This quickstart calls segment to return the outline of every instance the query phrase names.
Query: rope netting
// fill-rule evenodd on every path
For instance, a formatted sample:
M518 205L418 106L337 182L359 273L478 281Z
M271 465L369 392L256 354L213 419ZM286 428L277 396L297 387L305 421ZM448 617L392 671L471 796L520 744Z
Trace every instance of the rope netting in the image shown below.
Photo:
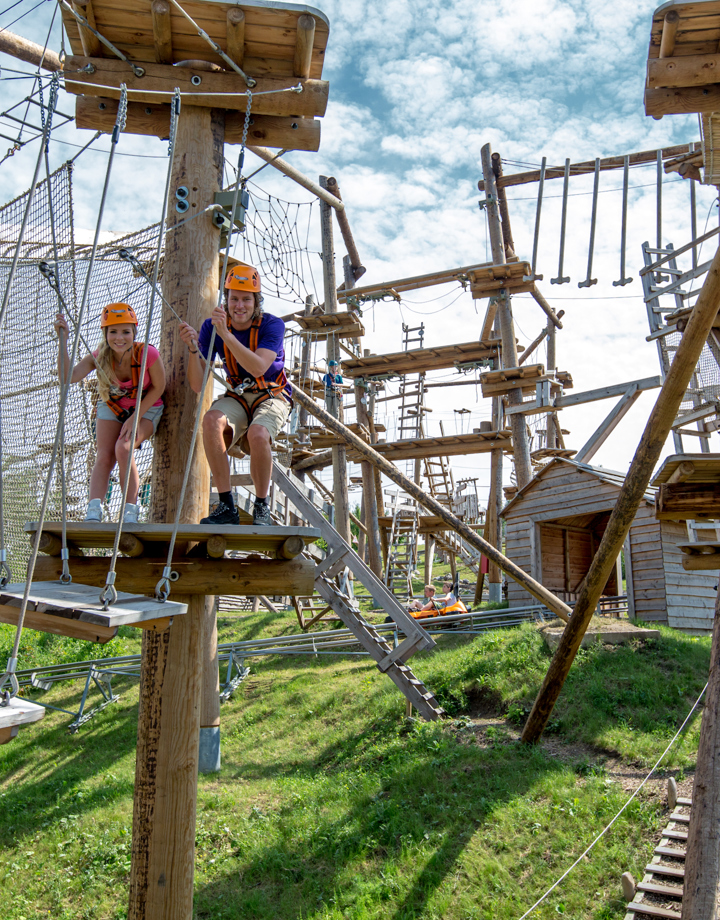
M58 298L39 270L40 263L54 261L50 200L47 180L37 184L0 340L0 398L2 402L2 480L8 559L15 581L23 579L31 547L23 525L37 518L58 418L59 393L57 369L58 344L52 324L59 307ZM151 227L99 247L82 335L92 348L98 343L100 309L110 301L126 300L134 305L142 321L149 301L149 285L116 255L119 247L129 248L143 263L154 260L158 227ZM65 415L65 461L68 520L82 520L87 505L89 475L95 461L94 416L98 397L94 375L71 389ZM58 260L57 271L60 293L68 309L68 321L73 329L89 261L90 247L77 246L73 229L72 166L66 163L49 177ZM0 209L0 290L6 286L18 230L29 197L27 192ZM148 506L152 449L148 444L135 454L141 480L140 504ZM61 493L59 473L55 473L47 519L61 518ZM106 496L107 509L114 519L119 512L120 490L115 472ZM150 341L158 342L159 321Z

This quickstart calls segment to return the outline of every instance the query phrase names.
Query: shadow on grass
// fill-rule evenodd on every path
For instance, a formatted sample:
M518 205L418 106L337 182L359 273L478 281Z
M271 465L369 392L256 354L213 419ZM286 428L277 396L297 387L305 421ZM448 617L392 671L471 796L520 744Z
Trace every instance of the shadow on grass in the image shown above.
M79 816L111 801L133 795L134 762L128 778L114 776L113 769L121 759L134 754L137 732L137 705L122 700L135 682L117 685L121 699L98 714L74 735L68 733L69 716L48 710L44 720L24 730L9 744L0 749L0 776L7 785L0 799L0 839L12 840L16 845L19 838L50 826L70 813ZM77 709L79 695L68 687L64 693L46 697L53 705ZM88 790L86 783L102 775L102 781ZM94 697L89 701L88 710L99 701Z

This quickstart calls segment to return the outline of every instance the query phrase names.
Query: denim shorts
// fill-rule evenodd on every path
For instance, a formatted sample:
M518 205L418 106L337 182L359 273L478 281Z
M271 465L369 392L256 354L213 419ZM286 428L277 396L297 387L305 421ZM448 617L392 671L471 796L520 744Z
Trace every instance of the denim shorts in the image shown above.
M164 405L150 407L142 417L152 422L153 426L153 435L156 431L164 409ZM97 405L97 418L110 421L118 421L117 417L115 414L105 402L100 400Z

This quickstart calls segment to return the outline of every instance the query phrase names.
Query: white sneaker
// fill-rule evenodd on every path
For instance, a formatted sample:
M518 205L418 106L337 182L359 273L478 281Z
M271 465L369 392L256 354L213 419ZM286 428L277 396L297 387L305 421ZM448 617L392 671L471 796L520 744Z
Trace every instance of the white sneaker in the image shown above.
M139 505L131 503L126 503L123 518L123 523L128 524L138 523Z
M103 522L103 507L101 499L93 499L89 501L85 517L85 522Z

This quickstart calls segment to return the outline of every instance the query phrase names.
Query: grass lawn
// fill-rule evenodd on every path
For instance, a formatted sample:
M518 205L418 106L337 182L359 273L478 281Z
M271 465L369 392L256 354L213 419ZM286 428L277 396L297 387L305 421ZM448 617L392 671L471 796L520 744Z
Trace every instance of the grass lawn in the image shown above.
M199 780L195 915L200 920L271 920L363 918L418 918L517 920L607 824L671 738L707 679L710 643L662 628L660 639L627 647L594 647L580 652L542 744L532 749L518 743L518 734L551 657L531 624L472 640L443 636L434 652L412 658L414 669L436 693L451 718L439 725L404 720L404 702L393 685L364 658L251 659L251 675L222 710L222 772ZM119 920L126 917L137 706L136 684L117 682L122 698L73 735L67 733L68 716L51 713L0 749L0 903L8 920ZM532 917L608 920L625 916L619 877L626 869L640 876L668 812L658 781L630 806L610 833ZM105 649L29 633L20 666L135 651L137 635L129 630ZM221 641L293 630L293 613L279 619L265 611L251 618L222 621ZM700 719L696 716L664 767L681 779L693 770ZM58 705L78 697L78 684L56 687L42 698ZM9 644L10 628L0 629L0 658Z

